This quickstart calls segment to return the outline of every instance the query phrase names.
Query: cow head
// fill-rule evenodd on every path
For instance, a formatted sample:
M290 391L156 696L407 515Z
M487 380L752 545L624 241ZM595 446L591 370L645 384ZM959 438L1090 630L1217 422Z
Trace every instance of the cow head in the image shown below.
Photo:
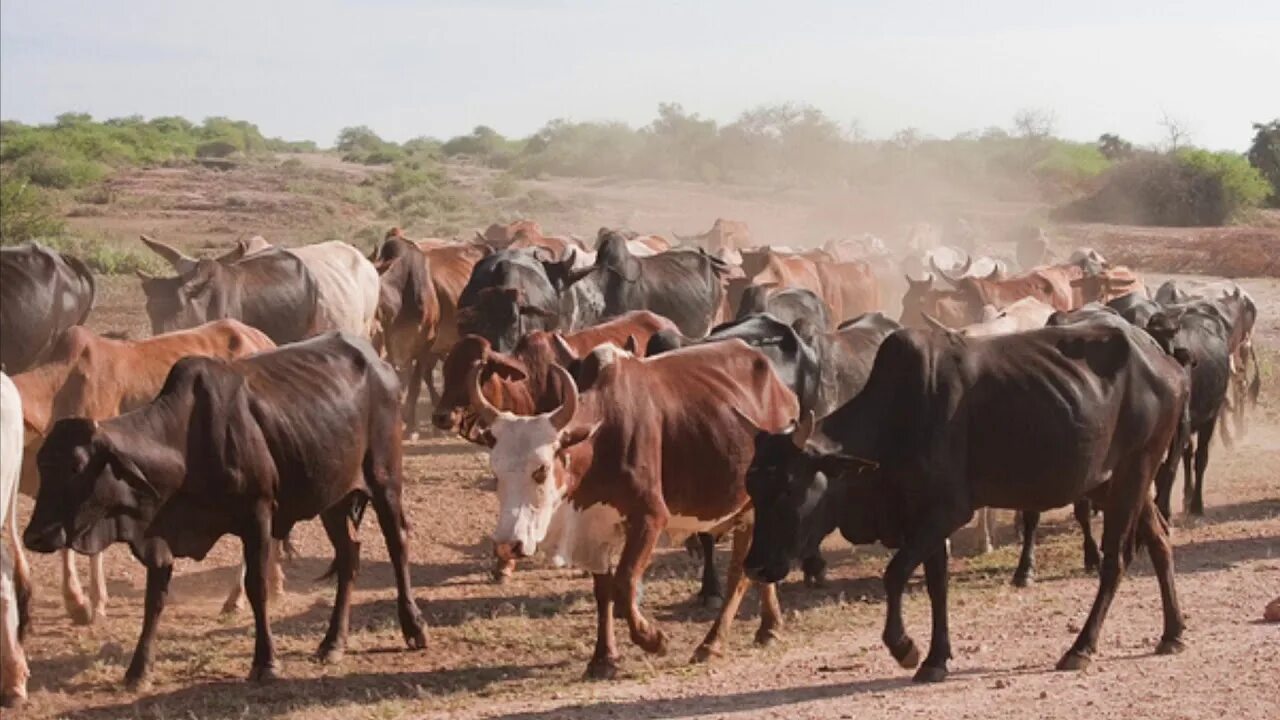
M598 423L591 426L574 425L579 400L577 388L566 370L558 365L551 369L560 379L562 402L554 411L531 416L519 416L496 408L485 397L480 386L480 370L473 369L467 382L471 392L472 410L493 441L490 457L491 468L496 478L499 506L497 522L493 537L497 556L506 559L532 556L545 538L554 513L575 485L569 469L569 449L593 436L599 427Z
M963 327L982 320L985 303L978 289L977 280L973 278L961 278L956 281L957 286L952 289L933 289L933 275L929 274L926 280L916 281L907 276L908 289L902 300L902 314L900 320L903 326L921 328L927 326L924 317L929 316L950 327Z
M483 336L500 351L509 352L514 348L520 337L525 334L525 319L532 317L556 317L553 313L525 302L524 294L517 288L511 287L486 288L478 293L474 302L458 312L458 322L460 333Z
M196 326L208 321L225 317L225 269L216 260L202 259L188 272L176 277L154 277L142 271L136 273L142 282L142 288L146 298L146 310L151 322L153 335Z
M523 364L507 354L495 352L488 341L476 335L467 335L456 343L444 361L442 370L443 390L432 414L432 422L438 428L445 431L457 431L465 437L475 440L485 439L474 435L476 415L471 409L472 402L469 383L472 372L478 372L478 379L482 386L488 386L495 376L508 381L524 380L528 374Z
M814 427L813 413L809 412L793 429L782 433L771 433L759 430L752 421L739 412L740 420L755 432L755 453L745 481L755 510L755 521L750 549L743 566L749 577L764 582L778 582L784 579L797 559L813 556L826 535L846 522L848 475L877 467L876 463L834 452L826 452L810 441Z
M41 479L34 512L24 534L24 544L31 550L45 553L67 548L86 554L96 554L117 541L128 542L140 557L145 530L165 500L161 489L151 482L131 454L118 448L92 419L68 418L55 423L38 454L37 460Z

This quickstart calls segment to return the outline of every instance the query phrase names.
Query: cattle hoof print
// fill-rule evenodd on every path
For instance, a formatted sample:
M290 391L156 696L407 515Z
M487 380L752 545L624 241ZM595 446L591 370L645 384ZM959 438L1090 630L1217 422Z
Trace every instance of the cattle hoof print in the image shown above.
M913 681L919 683L931 683L942 682L948 675L948 670L944 667L937 667L926 665L919 668L913 677Z
M250 681L262 683L269 682L276 680L280 677L280 669L279 665L273 664L264 666L256 666L252 668L248 678Z
M1063 656L1057 665L1056 669L1060 671L1081 671L1087 669L1091 663L1091 658L1086 655L1072 651Z
M1185 649L1184 643L1179 639L1167 639L1160 642L1156 649L1156 655L1172 655L1181 654Z

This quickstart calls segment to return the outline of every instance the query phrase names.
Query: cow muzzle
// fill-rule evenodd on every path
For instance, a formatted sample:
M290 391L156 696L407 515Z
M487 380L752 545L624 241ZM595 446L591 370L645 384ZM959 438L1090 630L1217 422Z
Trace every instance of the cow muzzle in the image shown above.
M59 525L42 528L30 525L24 533L23 538L24 545L33 552L46 553L55 552L67 546L67 535L65 529Z

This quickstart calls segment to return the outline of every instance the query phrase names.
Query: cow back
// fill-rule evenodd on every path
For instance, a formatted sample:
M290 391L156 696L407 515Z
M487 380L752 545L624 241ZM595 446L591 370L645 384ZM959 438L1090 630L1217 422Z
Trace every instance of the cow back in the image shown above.
M0 249L0 366L10 373L21 372L35 365L48 353L57 337L67 328L85 322L94 302L96 291L93 276L81 261L37 244Z

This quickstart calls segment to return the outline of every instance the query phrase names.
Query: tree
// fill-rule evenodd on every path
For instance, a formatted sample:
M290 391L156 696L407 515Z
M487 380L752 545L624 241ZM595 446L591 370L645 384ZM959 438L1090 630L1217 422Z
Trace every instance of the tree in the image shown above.
M1258 170L1268 182L1272 189L1270 200L1270 205L1280 207L1280 118L1265 124L1257 123L1253 125L1255 135L1247 156L1250 164Z
M1109 133L1105 133L1099 137L1097 144L1097 148L1108 160L1115 161L1130 157L1133 153L1133 147L1132 143L1121 138L1117 135Z
M1056 123L1056 115L1051 111L1038 108L1024 108L1015 113L1013 121L1016 135L1027 139L1040 140L1050 137L1053 133Z
M1191 142L1191 134L1187 125L1182 119L1172 116L1166 111L1162 111L1162 117L1158 124L1164 129L1166 135L1165 150L1173 153Z

